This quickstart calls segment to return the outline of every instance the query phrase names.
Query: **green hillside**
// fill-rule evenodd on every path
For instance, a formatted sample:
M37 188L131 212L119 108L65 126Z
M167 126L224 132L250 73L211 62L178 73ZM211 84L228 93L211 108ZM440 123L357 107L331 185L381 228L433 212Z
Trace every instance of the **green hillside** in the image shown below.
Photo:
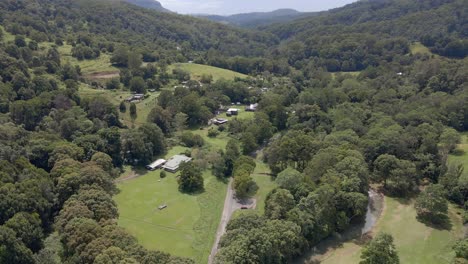
M203 65L194 63L177 63L170 66L168 70L172 71L172 69L179 68L184 70L190 72L192 79L200 80L203 75L212 75L214 81L222 79L232 80L236 78L246 78L247 75L229 70L224 69L211 66L207 65Z

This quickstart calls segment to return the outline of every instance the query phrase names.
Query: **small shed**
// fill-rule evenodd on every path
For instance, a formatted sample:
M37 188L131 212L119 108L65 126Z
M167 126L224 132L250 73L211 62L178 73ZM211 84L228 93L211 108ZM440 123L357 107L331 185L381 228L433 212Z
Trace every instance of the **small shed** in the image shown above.
M167 161L164 159L157 159L157 160L150 164L146 166L147 169L153 171L159 168L164 165Z
M176 155L172 157L161 167L165 170L173 173L177 172L181 164L185 162L189 162L193 159L184 155Z
M239 109L235 108L229 108L226 113L227 113L228 116L233 115L238 115L239 111Z

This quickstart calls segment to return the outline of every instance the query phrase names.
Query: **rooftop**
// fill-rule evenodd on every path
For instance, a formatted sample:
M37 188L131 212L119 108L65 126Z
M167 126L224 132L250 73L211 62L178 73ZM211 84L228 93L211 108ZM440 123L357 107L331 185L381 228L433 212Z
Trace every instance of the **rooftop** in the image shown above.
M175 155L167 161L163 167L165 169L167 169L173 171L177 170L182 162L188 162L192 160L193 159L184 155Z

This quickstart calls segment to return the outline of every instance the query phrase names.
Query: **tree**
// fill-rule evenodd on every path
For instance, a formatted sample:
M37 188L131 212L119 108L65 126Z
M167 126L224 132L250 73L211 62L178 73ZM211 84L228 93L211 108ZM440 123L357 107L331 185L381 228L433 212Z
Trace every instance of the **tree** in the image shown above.
M5 226L0 226L0 263L8 263L27 264L31 264L35 263L34 261L32 252L22 243L20 239L17 238L15 232L9 228Z
M258 146L254 136L251 132L247 132L242 135L241 140L243 152L244 155L249 155L256 150Z
M142 55L138 53L134 52L132 52L128 54L127 65L129 69L137 69L141 67L142 63Z
M448 203L445 197L446 192L443 186L439 184L432 184L427 186L425 190L418 196L414 205L418 216L421 220L430 222L437 225L445 224L449 220L447 215L448 211Z
M142 94L146 93L146 83L142 77L138 76L134 77L130 80L130 82L129 87L131 91L137 93Z
M192 162L188 162L181 165L181 170L180 175L178 179L179 189L182 193L183 192L191 193L203 190L204 186L204 181L201 170L193 163Z
M298 171L291 168L288 168L283 171L277 175L276 180L275 180L279 187L288 190L293 193L299 188L304 181L305 179L303 175Z
M282 189L276 189L271 192L268 195L265 202L265 216L270 219L285 219L288 212L295 207L295 201L293 196L288 190Z
M42 223L37 213L33 214L25 213L26 212L21 212L16 214L10 219L5 223L5 226L10 228L15 232L17 237L30 249L34 252L37 252L42 246L42 240L44 236L42 228Z
M130 106L130 116L132 120L133 123L136 120L137 116L137 110L136 105L135 103L131 103Z
M363 250L361 254L361 260L360 264L374 264L378 263L393 264L400 264L399 258L397 252L393 243L393 238L391 235L384 233L379 233Z
M125 47L120 47L116 48L110 60L111 63L119 67L126 67L128 64L129 52L127 48Z
M146 123L141 126L137 129L145 135L144 142L151 147L153 156L162 154L165 152L166 148L166 144L164 135L161 129L155 124L150 124Z
M119 106L119 109L121 113L125 113L127 109L126 106L125 102L122 101Z
M188 116L184 113L179 112L179 113L176 114L174 120L175 118L175 126L176 130L180 132L186 129L187 128L187 124Z
M384 183L384 187L391 192L396 195L405 195L414 189L417 183L416 167L411 161L403 160L398 159L393 155L384 154L379 156L374 162L374 173L376 178Z
M448 153L452 152L460 142L461 138L460 135L455 129L451 128L445 128L443 132L440 137L440 143L444 150Z
M240 199L245 199L251 197L255 194L258 189L258 186L250 175L248 171L241 169L234 172L234 176L233 189L234 187L236 197Z
M119 89L120 87L120 80L117 78L113 78L109 80L106 83L106 89L113 90Z

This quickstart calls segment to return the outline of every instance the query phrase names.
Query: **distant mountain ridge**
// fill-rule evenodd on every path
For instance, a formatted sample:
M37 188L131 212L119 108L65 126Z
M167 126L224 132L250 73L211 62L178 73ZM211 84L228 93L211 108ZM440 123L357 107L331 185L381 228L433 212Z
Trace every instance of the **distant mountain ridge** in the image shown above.
M135 5L141 7L155 10L163 12L172 12L169 10L164 8L161 3L155 0L124 0L124 1Z
M198 14L194 15L194 16L225 24L228 24L242 27L251 28L259 26L263 26L275 23L284 22L288 22L301 17L310 15L314 13L303 13L293 9L279 9L269 12L257 12L236 14L227 16L214 15L202 14Z

